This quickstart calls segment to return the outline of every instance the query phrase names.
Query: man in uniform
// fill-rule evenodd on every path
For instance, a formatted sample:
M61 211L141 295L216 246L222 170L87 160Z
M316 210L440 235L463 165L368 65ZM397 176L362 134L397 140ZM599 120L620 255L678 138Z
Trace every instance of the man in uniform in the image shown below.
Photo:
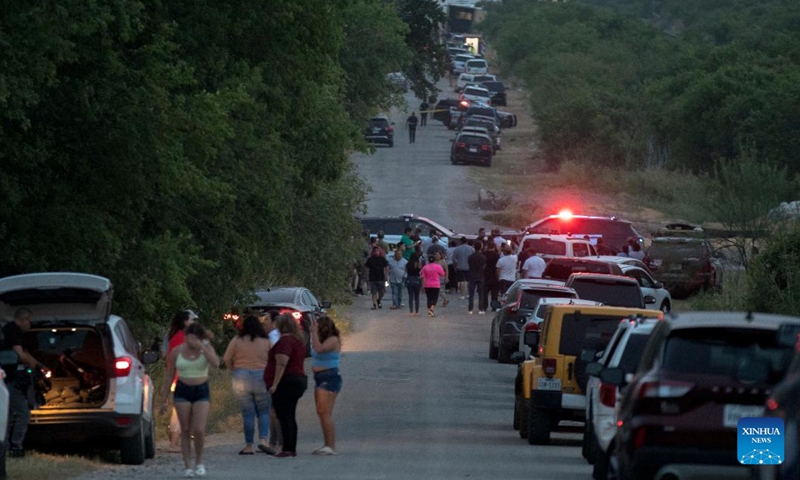
M415 138L416 128L419 121L414 112L410 115L406 121L406 125L409 133L409 143L415 143Z

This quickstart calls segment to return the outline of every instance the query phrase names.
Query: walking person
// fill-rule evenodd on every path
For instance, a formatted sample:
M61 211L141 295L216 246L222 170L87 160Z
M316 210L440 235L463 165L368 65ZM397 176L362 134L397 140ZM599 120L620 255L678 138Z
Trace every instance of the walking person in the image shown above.
M408 291L409 303L410 316L419 316L419 299L422 283L420 273L422 266L418 254L413 253L406 266L406 286Z
M232 389L241 409L245 442L245 446L238 454L243 455L251 455L255 453L253 449L255 428L254 424L258 425L259 443L259 448L267 448L270 423L270 416L271 398L263 381L263 372L267 365L268 353L271 346L265 329L257 316L249 315L243 319L241 332L231 340L223 356L223 360L228 370L232 372Z
M324 445L312 453L318 455L336 455L335 434L335 425L332 417L332 413L336 398L342 387L342 378L339 371L341 346L340 334L332 319L327 316L323 316L314 322L311 327L311 335L312 371L314 375L315 385L314 395L316 408L323 433Z
M541 278L546 267L546 263L544 259L534 252L531 252L530 256L526 259L521 268L522 270L522 278Z
M264 372L264 380L272 397L273 403L283 436L283 450L274 457L279 458L296 457L297 435L296 407L299 400L307 388L307 378L303 367L306 351L305 343L296 322L291 315L285 314L279 316L276 322L276 326L281 335L279 341L269 352L267 367Z
M499 280L497 276L497 264L500 257L495 244L490 238L486 245L486 250L485 255L487 260L485 270L485 287L487 298L491 295L491 301L494 302L498 301L499 287ZM497 310L493 306L492 311L494 312Z
M407 259L403 258L403 253L401 249L397 248L392 256L388 258L389 270L389 279L392 295L392 304L391 309L399 309L402 305L402 290L405 283Z
M435 317L435 308L438 298L441 286L441 279L447 276L442 266L433 259L429 259L429 262L422 268L420 272L427 299L427 306L428 310L427 315L430 317Z
M26 436L31 414L31 410L34 406L34 380L31 371L36 370L46 374L47 369L28 352L23 343L23 334L30 329L33 318L32 311L24 307L16 310L12 321L5 324L2 328L3 337L2 348L13 351L17 354L19 362L16 369L9 368L6 374L5 379L8 390L8 419L7 432L3 432L7 439L10 448L9 457L25 457L23 443Z
M170 328L166 336L168 345L166 352L167 358L173 349L184 343L185 339L184 330L198 318L197 314L192 310L184 310L177 313L173 316ZM181 434L180 423L178 417L177 411L173 406L169 427L169 444L168 451L172 453L181 453ZM177 379L175 375L170 391L174 392Z
M504 243L502 247L502 256L497 263L497 275L499 282L499 291L500 295L504 295L510 286L516 281L517 267L517 256L513 254L509 245Z
M479 314L485 314L487 308L487 304L485 286L485 271L487 259L485 255L482 251L483 245L481 241L476 242L474 251L468 258L469 271L468 272L468 313L473 315L474 297L477 291Z
M270 419L269 438L269 444L265 447L261 444L257 445L260 451L269 455L275 455L282 450L283 438L279 422L273 405L271 405L269 412ZM281 335L276 326L277 319L280 315L280 311L273 309L269 309L264 320L264 328L267 334L270 344L270 348L274 347L278 342Z
M416 128L419 121L414 112L412 112L411 116L407 117L406 124L408 130L409 136L409 143L415 143Z
M445 273L445 276L440 279L440 288L438 296L442 298L444 309L449 303L446 294L446 286L449 281L448 267L445 259L441 252L438 251L434 253L434 262L440 265Z
M208 378L210 368L217 368L220 360L210 342L211 334L196 322L191 324L184 330L185 342L177 347L169 354L162 392L164 398L161 408L162 414L167 412L168 404L168 395L174 375L178 377L173 396L181 428L181 450L185 471L184 477L205 476L206 470L203 464L204 434L210 409L210 392ZM192 447L192 439L194 439L195 469L191 468L190 460Z
M429 105L426 101L423 100L419 107L420 113L420 124L422 127L426 126L428 113Z
M382 307L381 301L385 293L386 282L389 274L389 264L385 257L381 253L381 248L376 246L372 248L371 255L367 260L365 265L368 270L368 275L372 300L372 310Z
M475 253L475 249L467 243L467 238L462 236L460 240L460 244L453 250L453 261L456 274L457 288L462 300L465 299L467 288L467 279L470 269L468 261L469 256Z

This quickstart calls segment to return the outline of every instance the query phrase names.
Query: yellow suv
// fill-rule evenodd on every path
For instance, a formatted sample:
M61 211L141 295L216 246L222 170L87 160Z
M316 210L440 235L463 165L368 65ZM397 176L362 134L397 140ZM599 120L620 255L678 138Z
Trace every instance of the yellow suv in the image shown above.
M596 354L605 349L621 320L631 316L659 318L664 314L657 310L600 306L572 305L549 305L540 329L530 326L523 332L525 344L531 348L531 357L520 364L515 383L514 429L519 429L521 438L527 438L529 443L535 445L547 444L550 440L550 434L562 420L584 421L586 404L584 390L588 377L585 371L586 365L594 361Z

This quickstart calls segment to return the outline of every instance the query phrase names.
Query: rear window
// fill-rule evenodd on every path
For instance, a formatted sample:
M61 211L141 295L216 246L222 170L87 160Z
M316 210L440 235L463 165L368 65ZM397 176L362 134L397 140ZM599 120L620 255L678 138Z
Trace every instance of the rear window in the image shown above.
M544 292L540 290L523 290L520 304L520 308L531 309L535 308L541 298L545 297L566 298L574 298L575 296L572 292L556 291L548 291Z
M489 81L485 81L481 84L490 91L498 92L502 92L504 90L504 86L501 82Z
M282 289L268 292L259 292L258 297L260 301L254 304L263 303L290 303L294 301L295 295L295 291L291 290Z
M576 312L572 314L564 315L561 330L561 343L558 351L564 355L579 355L582 349L589 349L600 351L605 349L617 328L621 317L616 316L588 315Z
M477 107L470 107L466 113L468 116L475 115L481 115L493 118L496 118L495 110L491 108Z
M590 273L600 273L607 274L607 273L621 274L621 270L617 273L613 270L613 266L607 263L595 262L567 262L556 260L551 260L546 267L543 273L543 278L557 280L566 281L572 273L579 273L583 272Z
M489 132L493 132L495 126L493 122L471 118L465 122L465 126L473 126L486 128Z
M469 135L462 135L458 137L458 141L466 144L467 145L475 145L479 146L489 144L489 140L486 138L477 136Z
M472 67L482 67L486 68L487 64L485 60L481 60L477 59L479 60L471 60L467 61L467 66Z
M554 255L566 255L566 242L545 238L533 238L524 240L523 245L523 250L530 250L537 254Z
M704 253L703 244L694 242L690 243L683 243L653 242L648 251L649 258L701 258Z
M641 291L637 283L617 282L608 283L603 280L588 279L575 279L570 286L578 293L579 298L601 302L606 305L623 307L644 308Z
M619 366L623 368L626 373L634 373L636 370L643 353L646 344L650 334L631 334L625 347L621 358L620 359Z
M488 92L487 91L483 89L473 88L469 87L465 88L463 93L466 95L478 96L482 97L486 97L488 96Z
M384 128L389 126L389 123L387 119L379 118L373 118L375 119L371 119L369 124L369 128Z
M498 82L494 82L494 77L489 75L476 75L472 78L474 82L480 82L485 86L490 83L496 84Z
M792 349L777 346L775 332L749 329L695 328L697 329L676 330L666 341L663 352L663 369L671 371L730 376L734 377L740 362L746 359L769 362L771 372L769 382L774 383L781 379L792 357Z
M459 54L458 56L457 54L454 60L454 61L459 62L465 62L473 58L472 56Z

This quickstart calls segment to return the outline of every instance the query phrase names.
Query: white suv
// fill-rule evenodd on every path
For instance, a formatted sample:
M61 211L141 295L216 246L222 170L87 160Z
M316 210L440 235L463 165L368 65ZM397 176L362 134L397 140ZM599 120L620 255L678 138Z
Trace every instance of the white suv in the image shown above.
M18 308L24 307L33 311L33 323L22 339L24 344L33 356L52 372L52 388L44 394L45 404L32 411L26 442L39 443L57 442L90 443L111 449L120 449L122 464L141 464L155 455L153 403L153 385L143 365L158 360L158 352L143 352L123 319L111 313L113 286L107 278L81 273L36 273L0 278L0 321L9 322Z
M622 320L598 362L587 364L585 372L589 375L586 387L586 418L583 445L583 454L589 462L595 464L593 478L605 480L608 473L609 447L616 433L616 409L620 396L619 387L601 382L598 376L602 369L620 367L624 369L626 377L629 381L633 376L648 340L658 320L651 318L631 318ZM582 357L582 361L588 360Z
M550 234L528 234L523 237L518 247L516 252L518 256L525 251L531 249L537 254L546 259L555 256L581 257L594 256L598 255L591 241L583 238L568 235Z

